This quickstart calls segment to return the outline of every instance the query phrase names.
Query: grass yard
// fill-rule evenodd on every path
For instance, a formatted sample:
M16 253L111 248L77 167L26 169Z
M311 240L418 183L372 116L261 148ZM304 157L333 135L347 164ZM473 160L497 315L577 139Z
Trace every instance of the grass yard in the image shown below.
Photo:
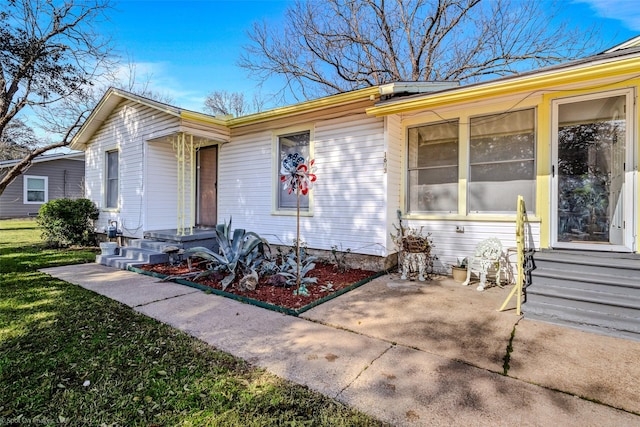
M270 425L305 426L367 426L382 425L378 421L308 389L285 381L245 363L177 330L141 315L121 304L37 271L45 267L94 261L95 252L91 250L49 250L42 247L35 221L6 220L0 223L0 425L23 424L54 425L189 426L266 426Z

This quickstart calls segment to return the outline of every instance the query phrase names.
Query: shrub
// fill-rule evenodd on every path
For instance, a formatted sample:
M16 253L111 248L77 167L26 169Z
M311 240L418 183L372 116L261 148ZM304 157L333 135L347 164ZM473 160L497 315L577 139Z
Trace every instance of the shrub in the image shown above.
M39 211L37 219L38 224L42 227L42 236L48 244L54 247L65 247L73 245L88 246L96 245L96 236L93 225L93 221L97 220L99 216L99 210L93 202L87 199L82 198L80 199L56 199L43 204Z

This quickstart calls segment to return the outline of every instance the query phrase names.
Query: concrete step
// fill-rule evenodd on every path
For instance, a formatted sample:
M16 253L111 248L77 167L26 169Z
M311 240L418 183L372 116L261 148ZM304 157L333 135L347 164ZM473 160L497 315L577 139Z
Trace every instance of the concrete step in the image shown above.
M537 299L536 302L527 301L523 308L525 318L564 326L568 326L576 329L599 333L610 336L640 341L640 322L634 312L630 316L619 313L615 314L589 310L582 307L569 307L556 304L557 300L549 300Z
M141 261L146 264L156 264L161 263L168 262L169 258L167 254L153 250L149 249L145 249L132 247L124 247L120 249L120 255L125 258L137 261Z
M527 289L527 301L542 301L561 300L556 302L556 304L570 307L581 307L588 310L609 313L613 315L624 312L631 316L640 314L640 295L614 293L583 289L577 289L564 286L557 286L548 285L544 286L531 287Z
M119 248L119 255L96 255L96 262L103 265L124 269L131 265L154 264L169 262L169 256L165 253L154 250L131 246Z
M152 250L158 252L162 252L167 247L177 247L182 250L183 246L181 243L160 241L149 239L136 239L131 241L130 242L130 247Z
M534 257L535 269L533 274L536 274L536 270L552 269L559 270L566 272L577 272L581 274L594 274L612 277L640 278L640 257L636 254L626 254L604 253L598 252L588 253L576 251L543 251L535 253Z
M542 285L561 286L578 289L584 289L605 292L628 294L636 294L640 296L640 276L637 278L631 278L623 276L616 276L604 274L600 274L569 271L557 268L539 268L532 271L531 275L536 284L533 289L540 287Z
M562 251L551 250L534 253L534 269L531 273L531 282L526 289L525 317L565 325L572 325L578 329L597 330L608 335L629 337L630 334L639 334L634 339L640 339L640 257L636 254L621 254L606 252Z

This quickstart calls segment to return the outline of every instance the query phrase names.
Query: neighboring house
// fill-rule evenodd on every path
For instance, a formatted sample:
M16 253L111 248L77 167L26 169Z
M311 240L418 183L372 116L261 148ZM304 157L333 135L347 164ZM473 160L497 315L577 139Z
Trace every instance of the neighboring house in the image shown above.
M42 205L50 200L62 198L78 198L84 196L84 178L85 172L84 153L80 152L42 155L34 159L31 166L8 186L0 197L0 219L11 218L20 218L37 216L39 210ZM0 161L0 178L4 176L20 160Z
M396 249L391 240L399 209L406 224L431 232L438 258L435 267L444 273L456 259L472 254L476 243L488 237L498 237L505 248L515 246L516 197L523 194L528 212L528 247L537 250L534 275L527 296L528 315L550 318L559 323L573 321L595 328L615 329L621 336L640 334L640 287L636 283L640 269L638 232L640 209L638 186L638 120L637 97L640 84L640 37L601 54L556 66L501 79L464 86L441 83L394 83L350 92L243 117L220 119L155 102L120 90L110 89L73 140L72 148L86 151L86 193L101 208L100 229L115 219L126 237L139 238L154 230L212 226L233 217L233 226L253 230L273 243L290 244L295 236L295 202L279 186L279 161L287 152L298 151L316 160L318 183L302 203L301 239L312 249L330 250L334 245L375 261L380 268L393 264ZM622 300L604 314L597 311L612 300ZM571 277L585 273L596 275L576 282ZM583 312L596 313L585 322Z

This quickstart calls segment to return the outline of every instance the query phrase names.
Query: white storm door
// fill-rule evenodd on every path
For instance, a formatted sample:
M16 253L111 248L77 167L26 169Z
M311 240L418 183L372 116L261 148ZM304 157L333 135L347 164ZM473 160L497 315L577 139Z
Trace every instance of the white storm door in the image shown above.
M631 137L635 128L633 120L633 93L630 89L561 99L553 101L552 115L552 154L552 247L577 249L627 252L632 250L635 197L633 193L633 154Z

